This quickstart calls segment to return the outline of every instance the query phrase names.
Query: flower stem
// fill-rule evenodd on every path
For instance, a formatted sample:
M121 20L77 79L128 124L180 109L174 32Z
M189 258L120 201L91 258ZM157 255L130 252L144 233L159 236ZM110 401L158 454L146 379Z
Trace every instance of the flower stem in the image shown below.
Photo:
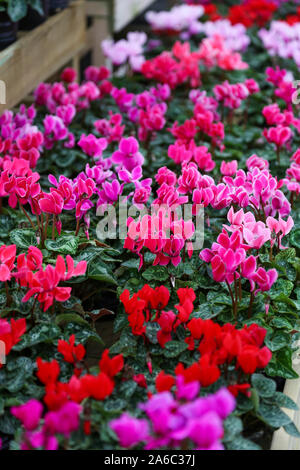
M228 287L232 302L233 313L235 320L237 316L236 302L235 302L232 290L228 281L226 280L227 287Z
M19 206L22 211L30 223L33 229L35 230L36 228L32 220L27 212L21 203L18 197L18 200Z

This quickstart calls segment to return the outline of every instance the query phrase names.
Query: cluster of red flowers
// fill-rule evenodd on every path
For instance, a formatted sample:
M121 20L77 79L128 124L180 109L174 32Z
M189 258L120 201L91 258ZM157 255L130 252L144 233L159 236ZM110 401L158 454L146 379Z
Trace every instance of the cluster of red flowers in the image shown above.
M300 22L300 7L298 7L296 13L291 15L288 15L285 20L288 24L292 26L293 25L299 22Z
M191 52L189 43L182 44L177 41L170 52L165 51L156 57L152 59L145 61L140 71L149 79L154 79L161 83L168 84L173 89L182 84L188 82L192 88L200 86L200 73L198 63L199 61L197 52Z
M0 344L4 344L5 351L1 351L0 358L0 369L2 366L2 352L6 356L10 353L11 349L19 342L22 336L26 330L26 319L22 318L17 320L11 319L10 322L5 319L0 319Z
M218 12L217 6L211 3L207 3L209 4L204 5L205 15L208 16L209 21L216 21L222 18L220 14Z
M228 18L232 24L236 24L241 23L248 28L256 25L257 26L262 27L271 20L272 17L277 8L276 4L268 0L249 0L241 5L237 5L233 6L229 9L229 13Z
M156 323L161 327L157 334L157 339L161 347L164 348L165 344L172 340L172 332L175 332L179 325L187 323L194 308L193 303L196 297L193 288L181 288L176 291L179 299L179 304L174 306L178 313L176 315L172 310L167 311L163 310L167 307L170 298L170 294L167 288L163 286L152 288L146 284L142 289L130 297L129 290L124 290L120 297L122 303L128 316L128 320L134 335L145 337L147 323Z
M178 40L174 45L171 52L165 51L159 55L152 59L145 61L142 66L141 71L148 79L154 79L161 83L169 85L172 90L186 82L192 88L196 88L200 86L201 82L199 67L200 62L208 68L217 66L225 70L241 70L249 67L242 59L241 55L228 49L222 36L215 35L210 38L204 39L197 51L191 52L190 44L187 42L181 44Z
M239 330L232 324L225 324L223 327L211 320L194 319L188 323L187 327L190 332L190 336L185 339L190 350L196 349L200 352L201 357L198 363L184 370L183 366L179 366L177 372L184 376L189 381L193 379L197 376L203 386L207 386L215 382L220 376L220 366L232 364L235 360L236 369L240 369L246 374L252 374L259 368L263 368L267 366L272 356L271 352L267 347L263 345L267 330L255 324L245 326Z
M37 376L41 382L45 385L45 392L44 401L50 411L59 409L69 400L80 403L87 398L92 398L96 400L103 400L113 392L115 384L114 378L123 368L124 364L123 355L118 355L111 359L109 356L109 351L107 348L103 353L99 365L99 372L96 376L89 373L83 374L83 361L86 352L84 346L80 344L75 345L75 336L71 335L69 341L59 340L58 345L58 351L62 354L65 361L74 365L74 373L68 382L59 382L60 368L58 361L54 359L50 362L44 361L39 357L37 360Z
M256 324L249 326L245 326L239 330L230 324L223 325L223 327L211 320L193 319L188 323L187 327L191 334L186 340L191 351L197 348L201 355L199 361L194 363L190 366L185 368L183 364L179 363L175 370L175 375L183 376L186 383L197 381L205 388L215 383L221 375L221 367L226 372L226 376L230 384L228 388L233 395L237 396L239 392L249 395L250 384L244 381L248 379L239 374L238 384L235 377L229 378L228 369L228 365L235 365L235 369L246 374L253 374L257 369L266 367L270 360L272 355L269 349L263 344L267 331ZM170 390L175 383L175 378L171 375L161 371L156 378L156 388L158 392Z

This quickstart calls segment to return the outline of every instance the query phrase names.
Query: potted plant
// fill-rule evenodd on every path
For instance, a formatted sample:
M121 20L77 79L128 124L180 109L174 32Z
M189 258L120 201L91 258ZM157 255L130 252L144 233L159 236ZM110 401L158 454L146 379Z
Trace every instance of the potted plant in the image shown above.
M12 19L8 11L9 7L9 4L7 0L0 0L0 50L4 49L14 42L16 40L17 28L17 22Z
M19 29L24 30L30 30L38 26L44 22L48 18L49 12L49 6L50 0L26 0L28 5L26 16L21 19L19 23Z
M21 29L30 30L42 23L48 17L49 5L49 0L0 0L0 48L3 49L15 41L18 27Z

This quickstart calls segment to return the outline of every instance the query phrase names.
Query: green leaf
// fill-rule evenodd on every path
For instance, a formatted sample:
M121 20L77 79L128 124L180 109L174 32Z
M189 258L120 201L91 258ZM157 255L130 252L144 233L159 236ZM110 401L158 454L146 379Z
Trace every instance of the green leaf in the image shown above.
M283 294L289 297L294 287L293 282L281 278L279 279L278 279L269 292L271 299L276 299L279 295Z
M36 246L37 244L37 239L36 234L33 230L25 229L15 229L10 232L10 239L11 243L16 245L19 248L26 250L31 246Z
M290 423L291 421L290 417L283 412L277 405L273 405L264 403L261 403L258 412L258 414L263 420L265 422L270 426L274 428L279 428L286 425Z
M293 422L290 422L290 423L284 426L284 430L290 435L297 438L300 438L300 433L297 428Z
M261 447L253 442L249 440L239 436L232 441L225 445L228 450L246 450L244 451L251 450L261 450Z
M126 267L130 269L138 269L139 267L139 259L135 259L133 258L131 259L126 261L122 263L122 266Z
M282 377L286 379L294 379L298 378L298 374L294 370L292 364L292 350L285 348L277 352L275 357L273 357L265 370L266 374L270 376L274 376L274 377L278 376Z
M98 258L91 262L88 268L88 277L99 281L106 282L110 284L117 284L116 280L115 280L110 272L108 267L103 263L102 264L101 260Z
M158 343L157 336L158 331L161 329L159 325L155 322L151 322L146 324L146 335L149 340L152 344L156 344Z
M294 248L290 248L282 250L276 255L275 260L277 262L281 260L294 260L296 256L296 252Z
M100 336L96 332L91 329L91 327L88 328L83 325L81 325L74 323L68 323L65 327L64 332L64 336L67 340L71 334L75 334L76 338L76 342L84 344L91 340L97 342L97 343L102 345L104 344Z
M281 392L276 392L273 398L277 405L281 407L294 410L298 410L299 409L297 404L288 396Z
M9 0L8 3L7 13L13 22L16 22L25 17L27 12L27 4L28 3L23 0Z
M75 255L78 249L79 239L74 235L63 235L58 237L54 240L49 239L45 241L45 245L48 250L50 251L57 252L64 255Z
M1 432L8 435L12 435L16 432L15 431L20 424L20 422L10 414L6 413L5 415L1 417L0 422L0 432Z
M295 247L299 249L300 249L300 229L295 229L297 230L293 230L290 235L290 244Z
M121 353L126 357L131 356L135 356L136 353L137 343L138 338L134 336L130 330L127 329L122 332L119 342L118 340L110 349L110 352L112 355Z
M142 273L142 277L148 281L154 281L152 280L159 281L166 281L169 277L168 271L167 271L166 267L162 266L151 266Z
M75 313L64 313L66 314L61 314L55 317L55 324L57 324L59 326L67 324L71 322L75 323L76 324L84 325L88 327L90 326L88 322L79 315Z
M76 153L70 149L60 149L60 150L59 154L53 154L52 153L53 163L60 168L67 168L71 166L74 162L76 158Z
M26 357L19 357L17 360L9 361L6 368L8 373L6 379L5 387L10 393L14 394L21 390L29 377L31 376L34 368L34 365L30 359Z
M42 5L41 0L29 0L29 3L31 7L35 10L42 16L44 15L44 11Z
M293 327L290 322L286 319L281 317L276 317L272 319L269 325L278 329L285 329L289 330L289 331L293 329Z
M32 328L29 332L22 336L21 340L18 344L14 346L14 350L21 351L26 348L31 347L34 345L45 342L51 342L57 340L61 336L61 332L60 328L56 325L52 323L48 324L44 323L36 326Z
M289 334L282 331L276 331L274 332L268 333L265 339L265 343L268 348L273 352L277 351L285 347L290 345L291 341L291 338Z
M224 425L224 432L225 430L224 442L229 442L235 439L241 433L243 429L243 425L241 419L235 416L231 415L225 420Z
M136 382L132 380L129 380L124 382L120 385L119 392L120 396L125 398L128 399L133 395L136 390L138 385L137 384Z
M266 378L266 377L261 374L253 374L251 378L251 382L261 397L269 397L273 396L276 390L276 383L271 379Z
M216 305L209 303L203 303L199 306L198 310L195 311L190 315L190 319L195 318L199 318L204 319L204 320L213 318L220 314L225 308L225 305Z
M164 356L168 358L174 358L179 356L182 352L186 350L188 346L186 343L179 341L171 341L167 343L166 343L165 347L163 351Z

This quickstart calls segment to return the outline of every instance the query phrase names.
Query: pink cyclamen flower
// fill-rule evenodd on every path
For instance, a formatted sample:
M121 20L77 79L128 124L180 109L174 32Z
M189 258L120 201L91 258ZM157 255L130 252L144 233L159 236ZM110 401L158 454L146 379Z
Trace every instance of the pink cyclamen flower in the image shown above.
M257 283L258 284L258 288L256 291L256 293L260 291L264 292L265 291L269 291L274 283L275 283L278 277L278 273L276 269L271 269L267 272L264 268L260 267L253 276L253 281Z
M108 144L106 138L96 138L92 133L87 136L83 134L82 135L78 143L78 144L87 155L90 156L97 158L101 157L103 152L107 147Z
M238 162L235 160L228 162L222 161L220 170L222 175L225 176L232 176L236 174L238 166Z
M119 150L115 151L112 155L112 161L118 164L122 167L131 172L135 167L140 166L144 163L144 159L143 155L139 151L139 145L137 140L133 136L128 138L122 138L119 145Z
M12 271L14 267L14 263L16 255L16 245L2 245L0 249L0 280L1 282L5 282L11 279L11 271Z
M12 415L19 419L22 423L24 427L27 431L31 431L35 430L38 426L42 415L43 407L41 403L37 399L33 399L22 405L13 407L12 406L11 411Z
M54 434L58 433L62 434L67 438L70 436L71 432L75 431L79 428L80 420L80 414L82 407L77 403L71 401L67 401L58 411L51 411L46 414L44 427L50 434Z
M130 448L134 446L147 438L149 431L148 424L146 420L142 420L138 419L132 417L125 412L121 417L111 421L110 424L111 429L115 432L120 442L120 445L125 448Z
M292 136L292 132L290 128L285 126L278 125L277 127L270 127L269 129L265 129L263 133L263 134L268 141L268 142L273 143L278 147L280 148L284 145L290 140Z

